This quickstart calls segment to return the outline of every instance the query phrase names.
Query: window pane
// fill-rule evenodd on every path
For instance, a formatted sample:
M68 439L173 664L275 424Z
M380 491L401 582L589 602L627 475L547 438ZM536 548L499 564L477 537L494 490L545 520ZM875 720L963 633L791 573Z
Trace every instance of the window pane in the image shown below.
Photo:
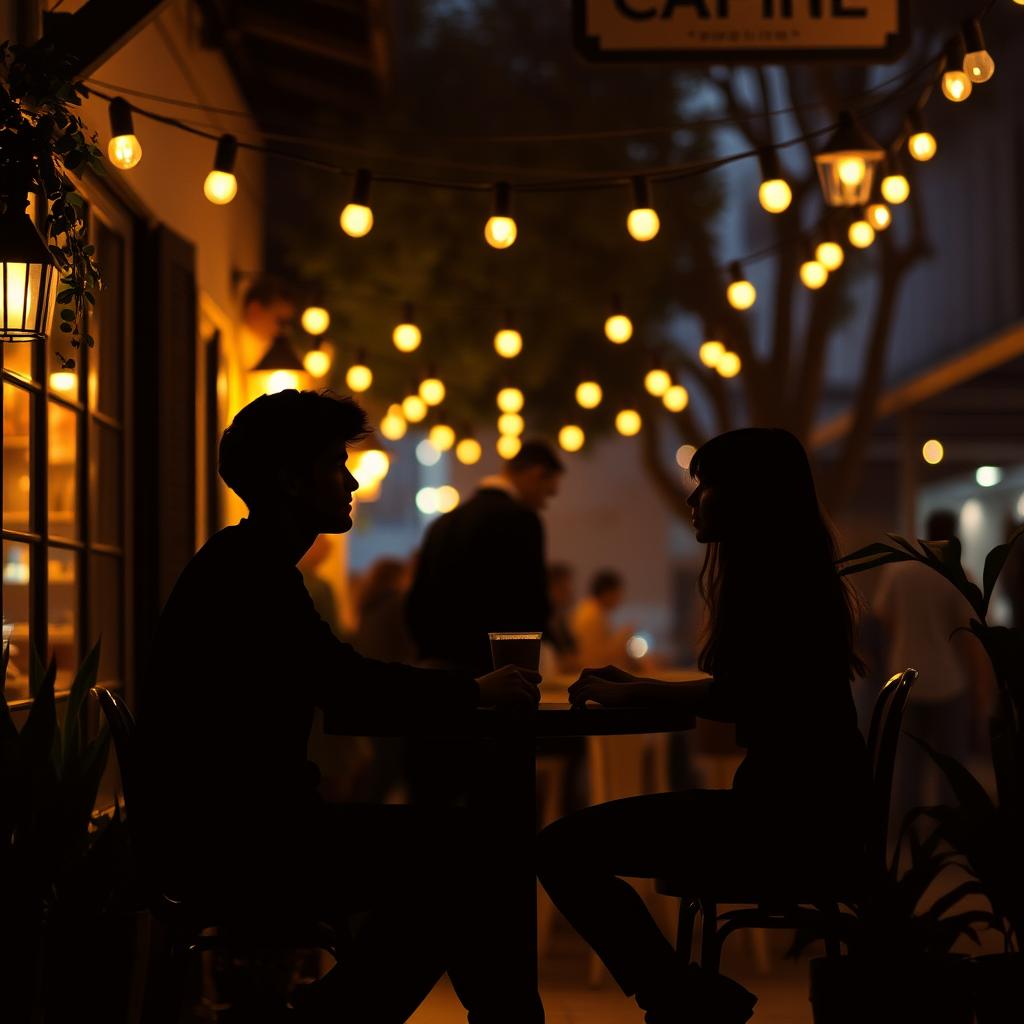
M121 379L124 323L123 318L124 284L123 280L124 244L121 237L107 227L97 218L95 222L96 230L97 261L103 269L104 287L95 297L96 301L89 324L89 333L96 339L96 345L88 351L89 369L89 407L120 421L122 417L122 398Z
M93 554L90 559L90 575L89 613L91 620L91 636L87 638L90 649L97 639L102 641L99 677L102 682L123 682L123 564L120 558Z
M93 542L123 547L123 523L122 519L123 495L121 446L122 436L121 432L94 420L91 424L91 453L92 465L90 471L91 512L90 529Z
M6 687L7 699L20 699L28 696L30 578L29 545L5 540L3 544L3 643L10 646L10 659Z
M79 518L77 506L77 428L79 413L51 401L49 405L49 424L48 455L49 470L48 485L48 511L49 531L51 535L75 539L79 538Z
M5 382L3 388L3 528L28 532L31 526L30 513L31 478L30 416L33 398L32 394Z
M48 638L49 652L57 659L57 689L69 688L79 661L77 637L79 629L78 616L78 554L73 551L51 547L48 551L48 607L49 623Z
M3 347L3 366L5 370L17 374L26 379L32 380L32 358L34 346L30 343L22 343L4 342Z

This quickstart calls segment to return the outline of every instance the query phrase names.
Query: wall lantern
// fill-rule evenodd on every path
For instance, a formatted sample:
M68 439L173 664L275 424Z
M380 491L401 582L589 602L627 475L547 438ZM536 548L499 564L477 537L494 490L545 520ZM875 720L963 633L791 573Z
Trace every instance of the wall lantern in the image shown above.
M300 376L304 371L304 366L292 348L287 336L280 334L275 336L268 350L260 360L252 369L252 373L263 373L268 375L266 393L271 394L286 390L299 388Z
M21 172L21 182L13 181L0 195L4 207L0 217L0 290L3 302L0 340L7 342L44 341L49 333L55 304L57 269L47 245L28 215L28 185Z

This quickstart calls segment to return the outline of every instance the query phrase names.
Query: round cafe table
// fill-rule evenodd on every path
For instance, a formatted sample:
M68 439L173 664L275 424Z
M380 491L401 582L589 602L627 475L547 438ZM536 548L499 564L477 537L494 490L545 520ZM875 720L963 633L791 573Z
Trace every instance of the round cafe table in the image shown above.
M508 901L518 909L514 919L505 922L505 927L521 937L515 945L523 954L522 972L536 980L537 962L536 876L534 864L534 841L537 824L536 739L551 737L615 736L685 731L695 727L694 715L666 708L576 708L548 693L537 708L523 710L478 708L452 716L404 716L398 708L383 721L357 720L348 711L325 716L324 731L336 735L416 736L443 739L476 739L492 741L495 749L493 780L486 795L486 807L481 809L488 818L491 836L506 853L505 864L522 866L495 877L494 884L513 888L518 898Z

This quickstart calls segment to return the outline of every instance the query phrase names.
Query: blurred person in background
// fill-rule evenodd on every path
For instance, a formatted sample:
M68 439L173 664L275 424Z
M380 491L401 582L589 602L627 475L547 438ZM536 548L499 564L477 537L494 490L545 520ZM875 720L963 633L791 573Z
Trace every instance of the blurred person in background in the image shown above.
M612 622L612 614L622 603L625 591L624 582L620 574L610 569L604 569L595 574L591 582L588 595L579 602L571 615L571 630L575 640L579 662L584 666L615 665L619 667L626 667L628 660L626 644L633 631L631 627L615 627Z

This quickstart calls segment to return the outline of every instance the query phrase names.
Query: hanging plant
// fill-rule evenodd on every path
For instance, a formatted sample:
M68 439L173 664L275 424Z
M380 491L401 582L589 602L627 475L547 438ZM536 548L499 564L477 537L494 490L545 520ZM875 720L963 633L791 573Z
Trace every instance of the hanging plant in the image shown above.
M77 112L87 88L73 80L70 58L56 50L52 43L42 42L26 47L0 42L0 156L7 168L17 168L16 181L0 182L0 194L6 201L21 202L26 193L16 194L23 186L48 201L43 234L60 274L56 300L61 309L56 322L73 349L94 345L94 340L85 328L87 307L95 305L95 294L102 286L100 271L94 259L95 249L88 241L83 200L71 172L81 177L88 169L103 175L104 169L96 135L89 130ZM62 368L73 369L76 362L59 351L55 352Z

